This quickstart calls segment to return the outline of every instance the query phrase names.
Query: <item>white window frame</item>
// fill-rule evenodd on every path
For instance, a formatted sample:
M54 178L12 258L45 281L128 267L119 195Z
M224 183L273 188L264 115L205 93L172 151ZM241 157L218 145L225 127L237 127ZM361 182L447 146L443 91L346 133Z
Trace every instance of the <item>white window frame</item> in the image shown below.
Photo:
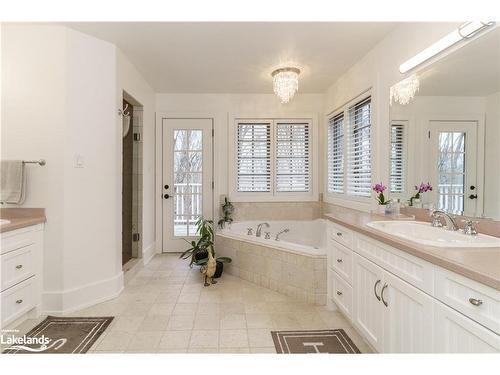
M343 193L333 192L329 192L328 181L328 141L325 142L324 157L324 172L326 177L324 180L324 201L330 203L352 208L364 210L369 210L372 202L373 193L369 196L359 196L347 194L348 150L347 151L349 136L349 108L371 97L371 127L370 132L371 162L371 185L373 182L376 170L374 154L375 149L374 145L375 135L374 119L375 107L375 101L370 88L353 99L327 114L325 120L324 136L327 141L328 137L329 120L343 112L344 114L344 135L343 140L344 174L343 189Z
M317 201L319 198L318 186L317 165L318 136L316 116L309 114L297 114L284 117L277 115L270 114L265 116L239 115L229 115L229 132L228 136L229 140L228 157L228 189L230 201L238 202L256 202ZM257 121L271 121L271 192L239 192L237 186L237 148L238 144L237 131L237 127L238 123L254 123ZM309 135L309 191L305 192L276 192L276 122L299 123L308 123L310 128Z

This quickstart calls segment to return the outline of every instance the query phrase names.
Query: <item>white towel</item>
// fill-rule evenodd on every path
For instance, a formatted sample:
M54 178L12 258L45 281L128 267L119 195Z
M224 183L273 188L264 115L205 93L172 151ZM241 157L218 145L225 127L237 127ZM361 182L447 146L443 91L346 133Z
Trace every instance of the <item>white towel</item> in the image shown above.
M2 160L0 166L0 202L4 203L19 204L24 201L24 187L25 179L24 164L22 160L16 160L10 161L6 160Z

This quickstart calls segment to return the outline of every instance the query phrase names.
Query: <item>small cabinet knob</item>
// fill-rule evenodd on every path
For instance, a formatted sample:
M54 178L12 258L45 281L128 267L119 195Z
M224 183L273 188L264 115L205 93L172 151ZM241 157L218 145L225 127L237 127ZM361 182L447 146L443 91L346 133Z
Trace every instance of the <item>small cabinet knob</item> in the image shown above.
M340 259L336 259L337 263L342 263L343 261L343 259L339 258Z
M479 299L471 298L469 298L469 302L473 305L475 306L479 306L483 304L483 301Z
M340 291L336 291L336 294L340 296L340 295L344 294Z
M336 235L338 236L342 236L342 232L337 232Z
M23 301L23 299L18 299L17 301L16 299L16 304L21 304Z
M22 269L23 265L21 264L18 265L14 268L18 269Z

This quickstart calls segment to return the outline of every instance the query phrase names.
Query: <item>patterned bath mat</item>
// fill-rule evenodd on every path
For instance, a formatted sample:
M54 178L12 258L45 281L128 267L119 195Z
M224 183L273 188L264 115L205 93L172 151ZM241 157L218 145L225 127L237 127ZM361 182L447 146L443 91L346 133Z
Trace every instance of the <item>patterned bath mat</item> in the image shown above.
M348 336L343 329L337 329L333 330L315 330L293 331L272 331L271 333L277 353L280 354L315 354L330 353L349 354L360 353L359 350Z
M48 316L44 321L39 324L24 336L21 341L17 341L9 346L3 353L12 354L58 353L73 353L77 354L86 353L94 343L110 324L114 317L60 317Z

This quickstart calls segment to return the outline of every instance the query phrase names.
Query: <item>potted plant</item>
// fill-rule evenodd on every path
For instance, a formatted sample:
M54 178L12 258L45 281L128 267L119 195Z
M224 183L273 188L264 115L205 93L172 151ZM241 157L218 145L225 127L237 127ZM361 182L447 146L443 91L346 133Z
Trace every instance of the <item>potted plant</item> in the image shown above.
M430 191L432 191L432 187L428 181L428 183L424 183L422 182L421 184L417 186L416 184L415 188L416 192L410 199L409 202L409 206L416 206L421 207L421 203L420 198L421 200L421 194Z
M376 197L378 204L378 212L382 214L384 214L385 213L386 205L390 203L391 201L392 200L387 200L384 194L384 191L388 188L381 183L376 183L372 188L373 191L377 193Z
M200 270L205 276L205 286L209 286L208 279L210 279L212 284L216 283L215 279L221 277L223 270L223 263L230 263L232 258L224 257L216 257L214 246L214 238L213 221L204 219L202 216L196 223L197 227L198 240L190 242L191 247L185 251L180 256L181 259L186 259L190 258L190 267L194 265L201 266Z

